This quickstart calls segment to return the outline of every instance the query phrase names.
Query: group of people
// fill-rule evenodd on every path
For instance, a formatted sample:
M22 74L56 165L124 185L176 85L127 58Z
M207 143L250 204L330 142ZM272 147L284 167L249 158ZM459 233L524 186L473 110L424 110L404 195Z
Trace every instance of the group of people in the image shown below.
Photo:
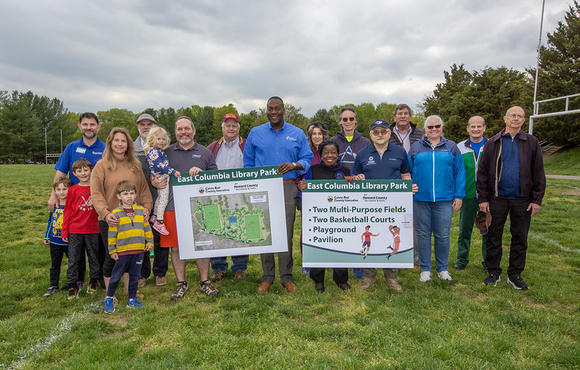
M396 105L392 125L380 118L371 123L369 141L356 130L358 119L354 106L343 107L339 113L341 129L331 140L325 124L318 122L311 123L305 132L284 120L284 101L276 95L267 101L266 112L269 121L250 130L247 140L239 135L239 116L227 113L222 120L222 138L205 147L195 141L196 128L188 116L179 116L174 125L177 142L170 145L167 132L156 124L155 118L144 112L136 121L139 136L133 141L126 129L114 127L103 144L96 136L101 124L93 113L81 114L78 125L83 138L68 145L58 161L51 196L48 202L51 213L45 239L51 253L50 286L43 297L49 297L58 289L61 263L64 253L68 256L67 284L60 289L68 289L70 299L74 299L83 286L86 270L84 253L88 254L90 277L87 292L94 293L100 284L107 292L104 300L105 312L113 312L117 301L114 296L118 283L124 278L129 307L141 307L139 287L143 286L153 273L156 285L165 286L170 254L177 283L170 300L180 300L190 288L185 278L186 260L180 259L172 189L170 176L196 175L201 171L275 165L283 179L288 251L278 253L278 267L281 283L288 292L298 291L293 278L292 239L300 189L304 187L303 179L343 179L347 180L390 179L413 180L415 243L422 283L431 280L431 240L433 236L437 276L444 280L452 280L449 270L450 232L452 213L461 209L457 259L452 267L462 270L468 263L474 221L479 211L491 214L491 223L485 232L482 245L483 263L489 274L484 285L500 282L503 228L509 213L512 237L507 281L517 289L528 289L521 275L524 268L530 218L539 211L545 188L545 178L540 147L537 139L521 130L526 115L521 107L510 107L504 118L506 128L490 139L485 139L485 120L477 115L466 124L470 138L458 144L442 136L444 121L438 116L426 117L424 131L411 121L411 108L405 104ZM210 296L220 294L212 283L223 279L229 266L227 257L197 259L201 292ZM276 273L275 254L260 255L263 273L257 291L265 294L274 282ZM234 278L241 279L245 277L249 256L232 256ZM347 269L336 268L332 278L340 289L350 289ZM363 267L360 288L367 289L376 282L376 269ZM314 268L309 271L317 292L324 292L324 269ZM395 269L383 269L387 284L396 291L402 291ZM149 250L154 250L153 267L149 257Z

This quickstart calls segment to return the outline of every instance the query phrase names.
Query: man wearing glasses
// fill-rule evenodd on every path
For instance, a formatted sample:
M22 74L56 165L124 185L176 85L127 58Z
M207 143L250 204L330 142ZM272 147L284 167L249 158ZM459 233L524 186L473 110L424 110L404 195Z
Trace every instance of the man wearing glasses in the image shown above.
M357 122L357 116L355 108L352 106L344 106L339 113L339 123L342 128L332 139L339 145L339 158L342 164L352 170L353 165L358 152L365 147L370 144L369 140L361 135L356 129Z
M525 121L525 112L521 107L515 106L508 109L503 119L507 127L486 142L479 165L476 186L480 211L491 213L492 219L488 232L486 248L487 253L485 262L488 268L488 276L484 281L485 285L496 285L501 279L502 240L504 225L509 213L511 238L508 274L508 282L517 290L528 290L528 285L521 277L525 264L527 245L527 239L531 218L539 212L546 187L546 183L541 149L537 138L520 130Z
M387 121L380 119L374 121L371 125L370 135L373 143L358 152L352 171L355 180L378 179L398 179L411 180L411 167L410 167L407 154L402 147L395 145L389 145L389 139L391 136L391 130ZM366 290L376 282L376 269L372 268L366 268L362 270L364 278L359 284L360 289ZM397 280L398 269L383 269L384 274L387 284L394 290L398 292L403 291Z

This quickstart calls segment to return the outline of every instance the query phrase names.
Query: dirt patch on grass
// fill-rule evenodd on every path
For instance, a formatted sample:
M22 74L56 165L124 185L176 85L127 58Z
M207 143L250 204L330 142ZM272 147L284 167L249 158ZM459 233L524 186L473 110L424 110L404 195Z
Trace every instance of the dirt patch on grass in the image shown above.
M560 193L564 195L572 195L576 196L580 195L580 189L570 189L560 192Z

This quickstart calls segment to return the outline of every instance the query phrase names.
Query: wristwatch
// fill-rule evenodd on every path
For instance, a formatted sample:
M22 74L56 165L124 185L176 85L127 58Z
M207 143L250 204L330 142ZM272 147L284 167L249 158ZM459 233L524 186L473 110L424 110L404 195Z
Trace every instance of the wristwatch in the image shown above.
M296 162L292 162L292 164L294 167L295 169L297 166Z

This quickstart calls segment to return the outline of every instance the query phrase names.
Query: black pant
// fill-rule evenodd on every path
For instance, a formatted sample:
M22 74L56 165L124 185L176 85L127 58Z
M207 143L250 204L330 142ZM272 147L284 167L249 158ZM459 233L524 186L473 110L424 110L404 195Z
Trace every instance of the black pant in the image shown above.
M50 243L51 266L50 271L50 286L54 286L58 287L61 269L62 260L64 255L68 256L68 245L60 246L62 245L57 245Z
M490 209L492 221L488 231L486 249L487 253L485 261L488 268L488 272L496 275L500 275L502 271L500 264L502 256L502 239L504 226L508 215L510 216L510 226L511 240L509 260L508 276L518 276L524 271L527 248L527 238L529 230L531 218L531 211L527 211L529 204L529 200L519 199L507 199L495 198L490 201Z
M348 268L333 268L333 279L337 285L347 283L348 279ZM324 283L325 273L326 268L310 268L310 278L316 283Z
M160 235L156 230L152 228L154 239L154 247L153 272L154 276L165 277L168 270L169 254L170 248L162 248L160 244ZM149 252L145 252L143 263L141 271L141 278L145 278L148 279L151 275L151 261L149 256Z
M102 269L103 273L103 277L110 278L115 262L110 256L108 249L108 231L109 227L106 221L99 221L99 228L101 237L104 244L106 252L104 256L103 268Z
M69 234L68 259L69 257L67 273L67 278L69 286L74 287L78 279L79 267L82 254L81 251L84 245L88 257L91 282L96 282L99 278L99 271L100 267L97 254L98 254L98 244L99 234L93 233L95 234Z

